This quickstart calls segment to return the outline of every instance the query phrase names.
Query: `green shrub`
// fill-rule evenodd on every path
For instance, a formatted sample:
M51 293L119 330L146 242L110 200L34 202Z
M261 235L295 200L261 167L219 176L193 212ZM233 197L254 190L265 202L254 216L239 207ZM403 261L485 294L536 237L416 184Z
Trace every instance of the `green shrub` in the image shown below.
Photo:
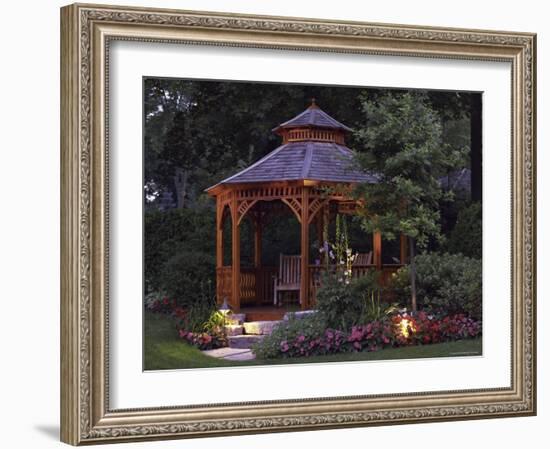
M168 297L176 300L177 304L185 308L197 306L202 303L208 304L213 303L214 292L215 260L213 255L195 251L182 250L167 261L163 267L163 271L159 274L159 281L162 291L166 292Z
M482 209L481 204L476 202L459 211L456 224L451 232L448 242L448 248L449 252L457 254L459 253L471 258L481 259L482 255Z
M185 314L183 318L179 323L179 327L187 331L196 332L201 332L207 330L207 324L210 318L215 311L215 305L213 301L209 301L202 297L201 300L197 301L193 304L188 306L185 310Z
M415 258L417 274L417 293L419 308L429 311L440 312L447 314L464 313L477 320L481 320L482 308L482 269L481 260L467 257L460 254L448 254L428 253L419 255ZM393 286L398 294L404 298L410 298L410 288L409 265L400 269L394 278Z
M288 321L283 321L275 328L271 334L266 336L252 347L253 351L259 359L269 359L281 356L281 342L290 341L296 340L300 335L305 339L310 340L321 337L326 329L326 323L323 318L319 313L314 313L307 316L300 318L291 317Z
M353 326L377 319L385 313L385 308L380 302L381 288L379 284L380 273L373 270L366 275L359 278L352 279L349 283L344 282L335 274L325 274L322 279L320 288L317 293L317 308L329 328L347 330Z
M182 265L182 261L172 259L182 253L194 256L197 255L205 262L205 256L210 256L210 264L202 264L204 269L201 273L193 270L200 280L214 279L215 260L213 256L215 251L215 211L207 207L198 207L193 209L175 209L164 211L150 211L145 213L144 220L144 275L146 292L161 291L168 277L177 277L179 273L166 273L167 271ZM190 259L189 266L194 259Z

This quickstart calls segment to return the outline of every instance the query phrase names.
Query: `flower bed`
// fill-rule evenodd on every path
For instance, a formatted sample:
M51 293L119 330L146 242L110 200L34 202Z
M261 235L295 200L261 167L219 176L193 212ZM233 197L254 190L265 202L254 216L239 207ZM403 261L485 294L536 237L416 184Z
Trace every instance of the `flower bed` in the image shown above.
M222 328L217 322L201 322L200 331L187 328L189 319L193 312L177 305L176 301L166 297L160 298L156 295L151 294L146 298L145 305L146 310L155 313L159 313L171 316L176 321L175 328L179 337L185 342L202 350L210 349L214 349L227 346L227 340Z
M179 337L185 341L189 344L194 346L201 350L215 349L227 346L227 341L225 335L221 332L195 332L185 331L183 328L178 330Z
M304 357L316 355L324 355L344 352L377 351L385 348L438 343L478 337L481 333L481 324L476 321L461 314L447 316L440 318L421 312L413 316L407 313L399 314L358 326L353 326L349 332L331 329L311 333L311 324L303 332L299 330L300 323L294 323L286 330L283 324L272 335L267 337L253 348L258 357L267 358Z
M175 300L171 300L167 297L159 298L157 295L151 294L146 297L145 302L145 309L154 313L161 313L171 315L175 318L182 319L184 318L186 313L184 308L178 306Z
M392 317L392 321L397 331L395 337L397 346L404 346L408 345L438 343L448 341L452 341L476 337L481 334L481 324L477 321L462 314L449 315L439 319L424 312L420 312L414 316L405 313L396 315Z

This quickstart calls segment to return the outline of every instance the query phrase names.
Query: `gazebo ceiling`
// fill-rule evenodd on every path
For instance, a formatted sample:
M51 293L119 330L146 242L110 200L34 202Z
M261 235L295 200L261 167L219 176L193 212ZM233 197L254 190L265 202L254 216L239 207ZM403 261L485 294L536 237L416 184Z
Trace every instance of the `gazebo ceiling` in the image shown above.
M294 118L276 127L273 131L283 136L283 144L250 166L206 190L215 195L223 185L299 181L311 181L333 183L374 183L378 181L374 174L364 172L356 168L353 163L353 152L344 144L344 135L350 129L325 113L313 102L311 106Z

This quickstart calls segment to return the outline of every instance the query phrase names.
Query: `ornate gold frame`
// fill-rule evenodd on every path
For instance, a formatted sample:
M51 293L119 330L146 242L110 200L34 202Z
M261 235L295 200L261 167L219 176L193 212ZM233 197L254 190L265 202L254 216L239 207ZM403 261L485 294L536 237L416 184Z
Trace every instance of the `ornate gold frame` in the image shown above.
M61 292L61 437L64 442L75 444L305 430L358 426L528 415L536 413L535 271L536 250L535 213L535 62L536 38L535 34L319 20L74 4L61 10ZM107 278L108 243L106 235L107 170L106 83L109 42L114 39L166 42L196 42L228 46L367 53L424 57L509 61L512 65L512 252L512 387L504 389L315 399L206 406L133 410L110 410L108 401Z

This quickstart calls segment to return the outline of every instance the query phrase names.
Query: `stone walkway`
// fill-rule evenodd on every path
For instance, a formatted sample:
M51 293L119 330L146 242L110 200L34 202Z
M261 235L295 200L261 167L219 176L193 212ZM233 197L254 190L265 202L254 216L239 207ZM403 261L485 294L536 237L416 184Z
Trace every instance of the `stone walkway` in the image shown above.
M222 348L202 351L202 353L211 357L228 360L237 361L242 361L251 360L255 359L255 356L250 349L241 349L235 348L226 347Z
M225 331L228 341L228 347L202 351L205 355L215 358L236 361L243 361L255 359L255 354L250 350L251 346L259 341L267 335L270 335L273 331L281 322L280 320L248 321L247 323L245 314L232 314L229 322L225 327ZM294 318L299 319L309 315L312 311L299 311L295 312L288 312L283 316L283 321L288 320L292 314Z

